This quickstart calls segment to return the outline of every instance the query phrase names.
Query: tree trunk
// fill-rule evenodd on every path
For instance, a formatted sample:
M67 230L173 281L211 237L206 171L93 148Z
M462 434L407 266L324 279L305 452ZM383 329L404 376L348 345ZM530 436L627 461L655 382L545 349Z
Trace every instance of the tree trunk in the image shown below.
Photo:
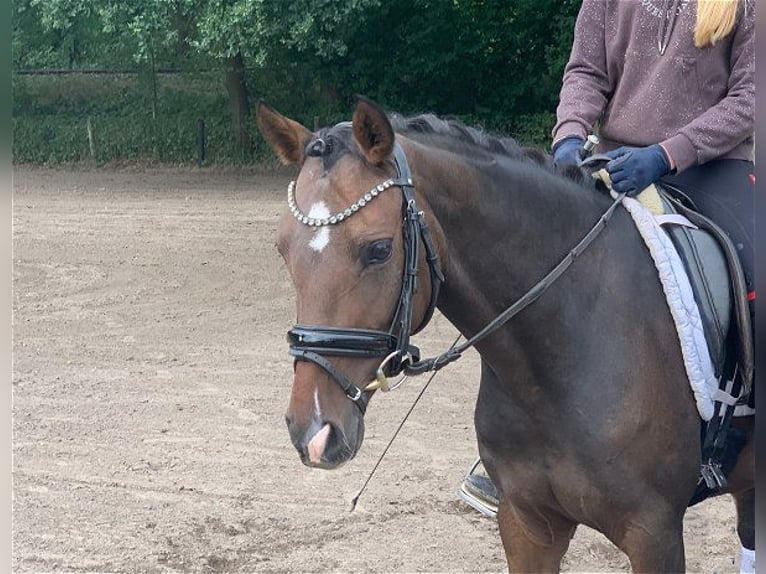
M249 129L249 120L250 114L247 89L245 79L245 72L242 54L238 52L234 57L225 58L225 82L229 100L233 132L242 158L250 157L252 150L252 141Z

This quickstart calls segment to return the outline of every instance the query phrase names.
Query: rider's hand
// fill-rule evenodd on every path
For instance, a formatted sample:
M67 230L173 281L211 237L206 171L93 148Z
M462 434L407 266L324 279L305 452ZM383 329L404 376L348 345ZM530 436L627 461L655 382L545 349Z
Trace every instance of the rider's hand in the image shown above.
M605 167L610 176L614 191L631 195L636 195L671 171L671 164L666 154L661 146L656 144L648 147L621 147L604 154L612 159Z
M568 136L555 143L552 149L554 163L559 167L567 165L577 165L581 158L580 153L583 148L585 140L578 136Z

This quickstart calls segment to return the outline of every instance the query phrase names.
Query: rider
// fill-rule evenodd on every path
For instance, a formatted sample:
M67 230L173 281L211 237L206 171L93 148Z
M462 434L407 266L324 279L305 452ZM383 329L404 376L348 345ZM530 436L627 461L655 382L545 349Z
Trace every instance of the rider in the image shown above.
M613 159L606 165L615 191L636 194L655 181L666 181L687 194L700 212L714 221L728 234L739 253L746 280L751 313L754 320L754 199L755 195L754 156L754 0L644 0L633 2L602 0L583 0L576 24L571 55L564 74L555 127L552 132L554 161L559 165L577 164L587 135L597 128L600 142L598 150ZM472 498L496 509L497 494L491 482L483 475L470 473L461 490L470 504Z

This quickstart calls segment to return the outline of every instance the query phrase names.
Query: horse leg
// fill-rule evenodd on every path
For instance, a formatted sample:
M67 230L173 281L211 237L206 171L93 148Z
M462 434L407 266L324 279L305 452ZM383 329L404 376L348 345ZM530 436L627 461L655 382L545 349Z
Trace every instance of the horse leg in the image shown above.
M685 561L683 535L683 512L668 512L663 515L655 513L649 516L638 516L630 519L620 540L612 540L628 556L633 574L643 573L652 574L685 572ZM651 507L652 503L647 500L647 507Z
M507 560L509 573L539 573L543 574L560 572L560 564L576 528L576 524L563 519L537 516L532 524L523 521L519 514L509 503L501 502L497 517L499 529ZM543 537L539 531L541 521L545 525Z
M754 514L755 500L755 489L754 488L734 494L737 512L737 531L742 547L740 559L740 574L753 574L755 571L754 567L755 555L755 518Z

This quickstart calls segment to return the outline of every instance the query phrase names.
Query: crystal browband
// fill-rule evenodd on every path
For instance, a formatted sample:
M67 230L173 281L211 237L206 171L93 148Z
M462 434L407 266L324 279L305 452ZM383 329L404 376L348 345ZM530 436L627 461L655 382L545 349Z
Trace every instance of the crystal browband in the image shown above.
M296 219L305 225L318 227L338 224L352 215L374 199L379 194L395 184L395 179L389 179L374 187L364 194L355 202L345 209L340 211L334 215L323 218L315 218L305 215L297 206L294 193L295 187L295 180L291 181L288 186L288 202L289 210Z

